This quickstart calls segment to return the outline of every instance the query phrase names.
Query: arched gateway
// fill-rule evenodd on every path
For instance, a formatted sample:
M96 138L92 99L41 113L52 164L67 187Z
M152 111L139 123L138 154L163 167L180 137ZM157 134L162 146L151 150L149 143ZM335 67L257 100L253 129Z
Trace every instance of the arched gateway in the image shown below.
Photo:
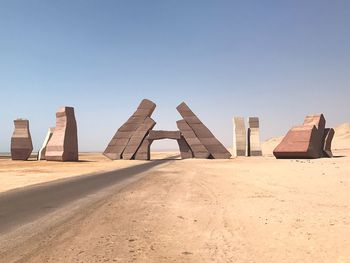
M152 130L156 123L151 117L156 105L150 100L144 99L140 104L134 113L117 131L104 152L105 156L113 160L124 159L150 160L150 146L154 140L167 139L172 139L177 140L182 158L200 158L227 159L231 157L230 153L216 138L211 132L190 109L184 102L179 105L177 109L183 119L177 121L178 131L168 131Z
M185 140L180 131L171 131L155 130L151 130L142 143L136 153L134 158L138 160L150 160L150 149L151 145L155 140L170 139L177 140L182 159L192 158L193 154L191 150Z

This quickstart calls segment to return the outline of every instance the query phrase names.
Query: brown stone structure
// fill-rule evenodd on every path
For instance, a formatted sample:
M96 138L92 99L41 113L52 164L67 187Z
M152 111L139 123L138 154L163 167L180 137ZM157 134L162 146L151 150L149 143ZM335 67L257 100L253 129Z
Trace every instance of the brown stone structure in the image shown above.
M148 134L147 139L152 140L170 139L172 139L176 140L181 139L181 135L180 131L172 131L156 130L152 130L149 132L149 136Z
M27 160L30 156L33 150L33 148L31 136L29 128L29 121L24 119L15 119L14 122L15 129L11 138L11 156L12 160Z
M179 146L181 157L182 159L186 159L193 158L194 156L193 152L190 147L182 135L181 138L177 140Z
M174 131L152 130L157 122L150 118L156 106L151 100L144 99L140 104L136 111L117 131L104 152L105 156L113 160L122 159L150 160L150 148L153 141L163 139L172 139L177 140L182 158L230 158L231 154L227 150L214 136L209 130L188 107L185 103L180 104L177 108L184 119L176 122L180 131Z
M231 153L223 146L211 132L200 120L183 101L177 108L178 111L188 125L193 131L196 136L208 151L210 154L209 158L220 159L228 159L231 157Z
M276 158L309 158L311 159L323 157L326 154L330 154L324 152L325 148L328 151L330 148L331 142L333 137L330 131L326 130L326 135L325 132L325 125L326 121L322 113L317 115L310 115L306 116L303 125L294 127L290 130L288 132L279 145L275 148L273 152Z
M142 124L144 129L151 121L146 118L150 118L156 106L156 104L149 100L145 99L140 103L137 109L129 119L119 128L114 136L108 145L103 154L107 157L113 160L122 159L124 151L135 133L138 132L134 137L132 142L134 146L130 146L127 151L124 158L131 159L135 153L137 149L137 145L141 136L145 131L138 130ZM147 122L144 126L144 122ZM141 139L140 145L142 141Z
M196 158L206 159L209 158L210 154L208 150L205 147L200 141L194 132L185 120L181 120L177 121L177 126L181 132L184 139L193 153L193 157Z
M73 107L62 107L57 111L56 116L56 126L54 130L53 134L47 145L46 150L45 156L47 161L78 161L78 145L77 126Z
M154 140L170 139L177 140L179 147L182 159L192 158L193 154L190 148L182 136L180 131L174 131L154 130L150 130L148 135L145 139L135 155L135 159L140 160L150 160L150 148Z
M122 155L123 159L131 160L132 159L148 133L156 124L156 122L152 119L148 117L147 117L143 123L137 128L135 132L130 139Z

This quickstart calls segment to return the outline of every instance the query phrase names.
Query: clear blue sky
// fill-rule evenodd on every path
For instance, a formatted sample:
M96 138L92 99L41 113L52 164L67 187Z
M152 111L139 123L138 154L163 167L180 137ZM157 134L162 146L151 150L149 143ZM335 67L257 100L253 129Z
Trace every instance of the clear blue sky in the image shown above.
M184 100L225 145L232 146L232 116L259 116L261 120L262 139L284 134L291 126L302 122L305 114L323 112L330 126L350 121L350 1L344 0L239 1L201 0L117 1L62 0L58 1L0 0L0 151L8 151L14 118L29 118L35 149L39 148L48 128L55 125L55 113L59 106L75 106L78 124L80 150L103 150L119 126L128 118L142 98L149 98L158 105L153 117L157 122L156 129L176 129L175 121L181 118L174 107ZM156 144L160 148L172 147L177 144L167 142Z

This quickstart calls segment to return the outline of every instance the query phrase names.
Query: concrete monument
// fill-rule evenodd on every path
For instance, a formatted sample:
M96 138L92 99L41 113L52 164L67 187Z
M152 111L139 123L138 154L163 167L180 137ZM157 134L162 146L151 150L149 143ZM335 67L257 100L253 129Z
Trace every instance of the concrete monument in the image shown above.
M178 129L180 130L182 135L184 139L188 145L192 153L194 158L200 158L205 159L209 158L210 154L209 152L197 137L193 130L191 128L187 123L185 120L180 120L176 122L177 124Z
M51 161L78 161L78 145L77 126L73 107L61 107L56 114L56 126L54 130L53 134L47 145L46 150L46 160Z
M190 148L182 136L180 131L174 131L154 130L150 130L147 137L144 140L135 155L135 159L140 160L150 160L150 147L154 140L170 139L177 140L179 147L182 159L191 158L193 157L193 154Z
M138 133L134 137L132 142L134 145L129 147L124 158L131 159L135 153L135 147L137 151L138 144L143 142L139 139L144 135L141 135L145 133L144 128L152 122L149 120L156 106L156 104L149 100L143 99L137 109L134 113L117 131L108 145L103 154L110 159L115 160L123 158L124 151L129 143L131 139L138 129ZM142 126L142 128L139 127Z
M29 128L29 121L25 119L15 119L14 122L15 129L11 138L11 156L12 160L27 160L30 156L33 150L33 148L31 136Z
M257 117L249 117L248 121L249 125L247 136L248 137L247 142L247 152L248 156L262 156L262 153L260 141L259 121L259 118Z
M244 117L234 117L233 120L233 155L236 156L246 156L247 148L247 137Z
M209 158L220 159L229 159L231 156L230 152L224 147L204 124L200 120L183 101L177 108L178 111L185 121L193 131L196 136L208 151L210 154ZM192 150L194 153L193 149Z
M310 159L323 157L325 153L324 150L328 151L330 147L333 136L331 131L325 132L325 124L326 122L323 114L318 114L316 115L308 115L305 119L303 125L297 126L290 129L279 145L275 148L273 152L276 158L310 158ZM327 156L329 153L326 152Z

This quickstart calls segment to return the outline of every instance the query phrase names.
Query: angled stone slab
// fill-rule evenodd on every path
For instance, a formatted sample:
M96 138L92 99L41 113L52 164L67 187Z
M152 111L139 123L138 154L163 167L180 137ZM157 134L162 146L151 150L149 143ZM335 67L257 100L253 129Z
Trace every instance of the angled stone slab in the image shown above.
M247 137L244 117L234 117L233 120L233 155L236 156L246 156L247 148Z
M218 159L229 159L231 156L231 154L220 142L211 132L200 120L183 101L177 108L177 110L193 131L199 140L204 146L208 151L213 158Z
M133 135L139 127L139 126L143 124L146 118L151 116L156 106L156 104L149 100L145 99L142 100L137 109L132 115L117 131L106 148L103 154L107 157L113 160L121 159L124 151ZM119 139L123 138L123 140Z
M193 153L183 136L181 136L181 138L177 140L179 147L182 160L183 159L193 158Z
M149 132L156 124L156 122L152 119L148 117L147 117L144 122L140 125L130 139L122 155L122 159L129 160L133 159L133 158L146 136Z
M332 158L333 156L333 154L331 148L332 142L335 132L333 128L327 128L324 130L323 145L323 156L326 157Z
M182 135L189 146L195 158L202 158L206 159L210 157L210 153L209 152L199 140L194 132L185 120L180 120L176 122L178 127L181 132Z
M257 117L249 117L248 121L249 125L247 136L247 142L248 156L262 156L262 153L260 141L260 137L259 118Z
M72 107L62 107L57 111L56 116L56 126L54 130L53 134L47 145L46 150L45 156L47 161L79 161L78 150L78 144L77 125L75 117L74 108Z
M38 160L46 160L46 149L47 145L53 134L54 130L54 128L49 128L43 143L41 148L40 149L38 153Z
M150 160L150 148L153 141L153 140L144 139L137 151L134 157L135 160Z
M33 148L31 136L29 128L29 121L25 119L18 119L14 120L14 126L15 128L13 134L11 138L11 156L12 160L27 160L30 156L32 152Z
M172 139L176 140L181 139L181 132L179 131L173 131L155 130L151 130L148 135L147 138L148 139L154 140L167 139Z

